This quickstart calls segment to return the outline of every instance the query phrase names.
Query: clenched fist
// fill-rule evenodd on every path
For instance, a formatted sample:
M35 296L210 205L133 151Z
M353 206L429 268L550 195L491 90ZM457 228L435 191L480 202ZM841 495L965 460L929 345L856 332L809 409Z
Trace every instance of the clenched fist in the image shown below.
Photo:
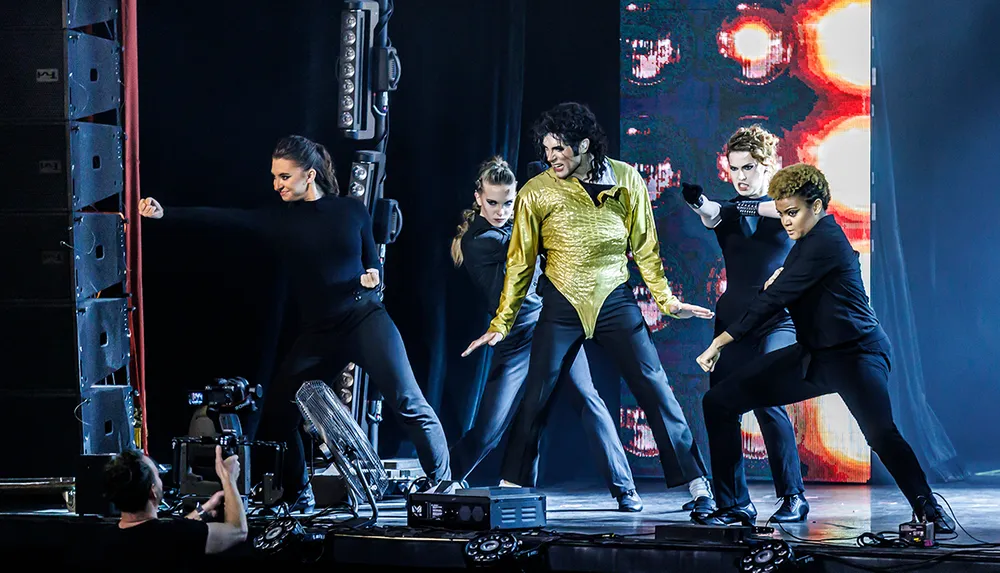
M141 216L149 218L158 219L162 218L164 214L164 211L161 205L152 197L148 197L140 200L139 205L139 212Z

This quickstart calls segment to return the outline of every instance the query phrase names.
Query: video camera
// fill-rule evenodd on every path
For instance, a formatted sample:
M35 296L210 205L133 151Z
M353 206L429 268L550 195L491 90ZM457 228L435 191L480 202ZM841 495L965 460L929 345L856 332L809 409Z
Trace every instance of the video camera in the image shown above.
M174 478L187 502L203 501L222 488L215 475L215 446L221 446L223 459L235 455L239 457L241 470L237 488L246 503L255 479L263 479L265 502L269 501L275 489L280 496L280 473L285 444L249 440L243 434L238 412L242 410L257 411L256 399L262 398L262 387L252 385L243 377L217 378L201 391L189 392L187 400L189 405L198 407L191 421L188 436L173 438L172 443L174 452ZM264 456L264 471L259 473L251 463L251 449Z
M260 386L250 386L249 382L243 377L219 378L212 384L206 385L203 391L190 392L188 398L188 404L195 406L205 406L210 409L221 411L237 411L249 407L251 411L256 411L257 407L255 400L261 398L263 392Z

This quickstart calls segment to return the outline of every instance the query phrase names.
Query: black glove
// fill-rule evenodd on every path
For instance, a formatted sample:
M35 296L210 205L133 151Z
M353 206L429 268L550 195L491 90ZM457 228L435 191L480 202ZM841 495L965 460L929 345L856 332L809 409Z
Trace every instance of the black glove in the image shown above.
M682 194L686 202L690 205L695 208L701 207L704 201L702 188L698 185L686 183L682 183Z

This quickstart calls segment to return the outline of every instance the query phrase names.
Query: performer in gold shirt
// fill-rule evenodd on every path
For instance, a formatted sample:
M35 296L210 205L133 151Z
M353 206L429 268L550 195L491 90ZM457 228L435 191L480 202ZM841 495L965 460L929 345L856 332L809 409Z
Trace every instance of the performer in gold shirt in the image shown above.
M552 167L528 181L517 195L512 234L508 250L506 277L497 312L486 334L470 344L463 357L484 344L495 345L509 333L531 283L538 254L546 254L545 276L553 288L546 288L532 346L524 400L513 423L501 472L505 484L533 487L537 480L537 452L549 409L547 403L557 388L557 381L587 338L607 349L647 417L657 445L668 487L688 485L694 501L693 517L707 515L715 509L703 461L683 413L669 385L648 328L627 282L629 249L660 311L674 318L713 318L712 310L681 302L672 292L664 275L650 199L643 179L631 165L606 157L606 138L593 113L580 103L564 103L543 114L533 129L536 143Z

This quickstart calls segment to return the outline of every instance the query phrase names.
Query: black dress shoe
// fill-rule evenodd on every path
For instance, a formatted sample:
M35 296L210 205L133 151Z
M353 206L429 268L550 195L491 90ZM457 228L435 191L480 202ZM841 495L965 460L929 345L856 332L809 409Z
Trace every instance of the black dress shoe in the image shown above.
M783 497L783 502L780 508L772 516L769 521L780 523L790 523L801 522L805 520L810 508L804 494L799 493Z
M630 490L617 496L618 504L618 511L623 512L640 512L643 508L642 500L635 490Z
M949 535L955 533L955 526L951 518L946 514L941 506L932 498L928 499L921 496L920 500L922 504L921 511L917 511L917 517L922 518L929 522L934 522L934 527L935 535L942 534Z
M717 508L714 499L704 496L700 496L693 500L690 518L697 523L701 523L706 520L717 511Z
M757 510L751 502L746 505L720 509L702 518L697 518L692 512L692 519L696 522L704 525L723 526L737 525L752 526L755 524L757 516Z

